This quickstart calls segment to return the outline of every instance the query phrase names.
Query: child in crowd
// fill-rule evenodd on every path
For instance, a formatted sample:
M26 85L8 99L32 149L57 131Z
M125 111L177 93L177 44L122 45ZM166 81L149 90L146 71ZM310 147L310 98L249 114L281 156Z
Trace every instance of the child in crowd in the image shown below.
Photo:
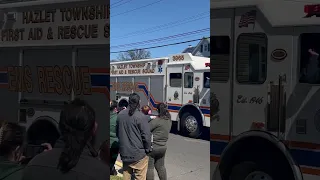
M149 122L153 119L157 117L155 116L153 116L152 113L151 108L147 105L146 105L142 107L141 110L142 113L149 116L150 118L149 117Z
M153 119L157 118L155 117L157 116L152 116L152 112L150 107L147 105L146 105L141 108L141 112L146 115L149 116L149 122ZM151 137L151 143L153 143L153 134Z

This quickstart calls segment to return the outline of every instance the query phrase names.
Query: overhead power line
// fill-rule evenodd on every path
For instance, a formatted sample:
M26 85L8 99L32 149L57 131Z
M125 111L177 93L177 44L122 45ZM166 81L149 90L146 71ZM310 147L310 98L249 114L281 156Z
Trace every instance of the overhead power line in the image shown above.
M109 52L113 54L116 53L121 53L130 51L135 50L143 50L152 49L164 47L176 45L188 43L202 40L202 38L198 39L196 39L180 42L174 43L162 45L149 47L144 48L140 48L128 50L123 51ZM205 38L207 38L206 36Z
M142 45L134 45L127 47L121 48L117 48L118 51L122 50L131 49L139 48L149 46L156 46L160 44L168 44L168 43L184 41L189 39L193 39L201 37L205 37L209 35L209 32L205 32L201 33L188 36L178 38L170 39L158 42L149 43Z
M112 17L113 17L125 14L138 10L151 6L158 3L162 2L164 0L159 0L145 5L143 6L141 6L130 10L124 11L124 12L109 16Z
M128 1L121 0L117 2L110 5L110 9L111 7L113 9L126 4L132 1L133 0L126 0Z
M150 43L160 42L166 40L172 39L179 38L191 35L193 35L205 32L210 31L210 28L203 28L205 29L201 29L193 31L182 33L165 37L154 39L138 42L126 44L114 46L110 46L110 48L120 48L133 46L140 45L144 45Z
M207 12L203 12L186 18L174 21L164 24L148 28L141 30L128 33L122 36L116 36L111 38L122 39L135 36L142 35L159 31L167 29L178 26L184 24L185 24L202 19L210 16L210 12L208 10Z
M112 6L117 4L125 0L120 0L114 3L110 4L110 7L112 7Z

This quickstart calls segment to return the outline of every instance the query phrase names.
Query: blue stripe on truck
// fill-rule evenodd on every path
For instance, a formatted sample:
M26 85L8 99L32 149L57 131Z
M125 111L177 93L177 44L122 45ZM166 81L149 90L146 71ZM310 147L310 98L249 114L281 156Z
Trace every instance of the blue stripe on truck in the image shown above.
M151 93L149 97L149 92L147 86L145 84L139 83L138 84L138 88L141 89L147 98L150 97L149 100L149 101L154 108L156 107L157 103L155 99L153 97ZM168 105L168 110L179 111L181 109L182 105L174 105L170 104L172 105ZM203 114L208 115L210 115L210 109L202 108L199 109L201 110ZM110 85L110 89L112 87L111 83Z

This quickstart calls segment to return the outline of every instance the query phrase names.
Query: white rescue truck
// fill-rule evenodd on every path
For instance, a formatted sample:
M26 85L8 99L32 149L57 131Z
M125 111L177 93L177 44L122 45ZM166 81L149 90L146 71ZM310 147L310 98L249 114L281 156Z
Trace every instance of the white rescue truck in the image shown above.
M216 112L221 119L211 119L211 164L212 180L316 180L320 179L320 78L319 74L320 70L319 58L320 48L320 1L290 0L211 0L211 44L212 48L211 63L211 88L215 95L215 101L220 102L220 111Z
M1 96L0 111L1 120L18 122L26 128L28 143L35 144L46 142L54 144L59 135L58 125L60 112L63 105L76 97L86 100L94 108L99 126L97 133L97 143L106 140L109 125L107 108L109 104L108 96L109 76L109 6L105 1L71 1L42 1L40 2L26 2L0 5L0 22L1 26L0 33L0 92Z
M157 103L166 102L173 121L178 121L178 129L190 137L198 137L202 133L203 127L210 127L210 89L209 85L210 71L210 59L208 58L193 56L189 53L185 53L169 56L171 57L137 60L133 61L115 62L111 63L110 86L110 95L111 99L119 101L119 106L128 106L128 95L135 92L141 96L141 105L149 105L155 112Z

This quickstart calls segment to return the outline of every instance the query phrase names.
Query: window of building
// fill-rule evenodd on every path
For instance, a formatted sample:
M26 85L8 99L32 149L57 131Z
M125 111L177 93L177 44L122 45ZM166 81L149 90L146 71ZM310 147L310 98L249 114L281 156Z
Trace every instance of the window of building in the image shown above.
M203 80L204 88L210 88L210 72L204 72L203 75Z
M204 45L204 50L206 53L207 49L207 45Z
M203 50L203 45L201 45L200 47L200 51L202 54Z
M300 35L300 75L299 82L302 83L316 84L320 84L320 64L319 60L320 48L320 33L305 33Z
M210 54L211 74L210 78L212 82L226 82L229 80L230 58L230 40L229 36L211 36L211 37L210 41L214 43L211 45Z
M184 88L193 88L193 78L194 80L193 76L194 78L193 72L187 72L185 73L184 74Z
M265 82L267 74L267 44L268 40L266 35L262 33L246 33L239 35L237 43L237 50L236 75L238 83L253 84L261 84Z
M182 73L170 73L169 75L170 83L170 87L182 87Z
M208 50L210 53L210 43L208 43Z

